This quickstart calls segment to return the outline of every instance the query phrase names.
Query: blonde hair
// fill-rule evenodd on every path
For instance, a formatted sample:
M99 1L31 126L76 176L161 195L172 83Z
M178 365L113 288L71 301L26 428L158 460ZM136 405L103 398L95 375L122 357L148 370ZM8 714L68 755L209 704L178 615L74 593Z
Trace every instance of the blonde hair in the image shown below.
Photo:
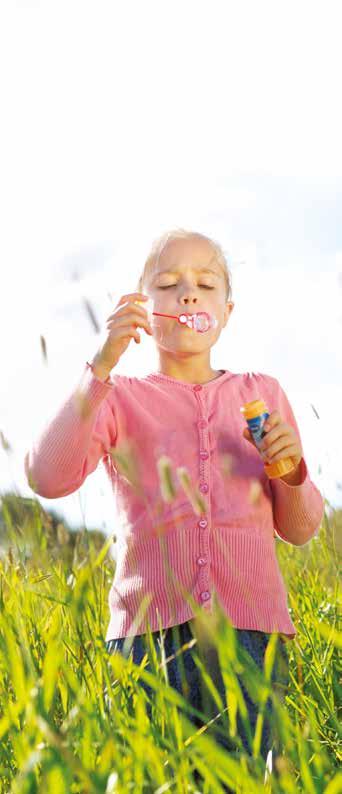
M145 281L155 265L158 265L159 259L168 242L175 239L186 239L194 237L200 238L207 241L211 246L214 252L214 256L222 271L224 277L226 289L226 301L232 301L232 278L223 249L218 242L201 233L177 227L164 233L153 241L149 254L144 264L143 270L138 281L136 291L143 293L143 289Z

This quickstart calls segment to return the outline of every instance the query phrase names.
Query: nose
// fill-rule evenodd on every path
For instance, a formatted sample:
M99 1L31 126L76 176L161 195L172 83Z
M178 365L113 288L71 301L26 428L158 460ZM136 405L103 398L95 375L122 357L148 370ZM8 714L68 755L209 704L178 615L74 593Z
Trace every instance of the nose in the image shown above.
M182 306L186 306L190 309L193 304L195 306L194 307L198 308L198 300L196 296L183 295L180 299L180 303Z

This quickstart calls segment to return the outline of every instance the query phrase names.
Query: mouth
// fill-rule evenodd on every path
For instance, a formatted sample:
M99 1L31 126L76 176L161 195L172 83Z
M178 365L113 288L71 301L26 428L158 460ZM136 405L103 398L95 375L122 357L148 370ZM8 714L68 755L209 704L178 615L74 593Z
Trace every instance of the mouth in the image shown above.
M184 312L179 315L175 315L158 312L153 312L153 315L162 316L174 319L178 321L176 325L187 326L190 330L194 330L202 333L207 331L211 328L216 328L218 323L217 318L213 315L206 311L198 311L194 313Z

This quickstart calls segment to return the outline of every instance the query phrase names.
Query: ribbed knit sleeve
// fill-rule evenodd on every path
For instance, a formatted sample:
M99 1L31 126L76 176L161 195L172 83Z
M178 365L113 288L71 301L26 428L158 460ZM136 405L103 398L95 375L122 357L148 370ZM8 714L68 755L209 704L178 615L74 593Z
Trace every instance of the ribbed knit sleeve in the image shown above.
M279 478L270 479L270 484L272 495L274 523L277 534L288 543L299 546L305 545L310 539L318 534L324 514L324 499L315 484L311 481L304 454L303 446L298 426L291 406L285 392L276 378L271 378L274 387L272 405L270 400L268 405L269 411L278 410L283 420L292 426L296 432L300 440L303 452L303 456L300 465L301 482L297 485L290 485Z
M70 494L78 489L90 473L94 471L100 460L116 442L117 431L112 400L106 399L113 388L113 382L106 383L97 378L87 365L76 388L64 402L55 416L49 420L41 434L26 454L24 460L24 466L29 485L34 492L46 498L58 498Z

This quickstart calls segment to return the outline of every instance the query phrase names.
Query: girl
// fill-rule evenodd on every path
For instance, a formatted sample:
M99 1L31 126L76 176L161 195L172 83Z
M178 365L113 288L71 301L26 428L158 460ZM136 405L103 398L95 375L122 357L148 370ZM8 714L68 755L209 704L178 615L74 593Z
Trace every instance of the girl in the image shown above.
M221 247L214 241L198 233L178 230L168 233L154 243L141 275L137 292L122 296L108 320L105 338L91 363L87 362L81 381L24 459L30 486L43 497L54 498L74 492L102 459L113 487L121 518L115 578L109 594L110 618L106 639L108 651L130 654L138 665L147 651L146 636L149 627L160 661L160 631L162 627L166 657L173 656L181 645L196 637L197 643L167 664L169 682L201 712L206 694L192 653L199 653L225 704L224 687L214 646L196 636L195 609L211 616L215 597L235 630L239 647L246 651L262 671L269 637L277 633L277 656L271 679L284 698L288 682L288 656L285 643L297 634L288 611L286 591L275 553L275 536L280 536L284 541L301 547L318 533L324 510L323 498L311 479L305 462L298 427L287 396L275 377L260 373L233 373L226 369L214 370L210 362L211 349L227 324L234 306L231 297L231 278ZM139 326L154 338L158 356L158 370L140 379L111 373L133 337L140 344ZM261 455L239 410L243 404L258 398L264 399L269 412ZM296 467L288 475L270 481L262 464L291 456ZM179 323L177 317L205 311L216 320L205 333ZM264 723L261 751L264 760L273 745L270 727L272 700L267 701L269 720ZM258 709L239 678L254 733ZM238 713L239 736L247 752L252 752ZM222 734L217 739L229 750L235 745ZM149 298L154 314L148 314L142 302ZM152 690L141 682L149 697ZM175 468L178 476L178 491L174 478Z

